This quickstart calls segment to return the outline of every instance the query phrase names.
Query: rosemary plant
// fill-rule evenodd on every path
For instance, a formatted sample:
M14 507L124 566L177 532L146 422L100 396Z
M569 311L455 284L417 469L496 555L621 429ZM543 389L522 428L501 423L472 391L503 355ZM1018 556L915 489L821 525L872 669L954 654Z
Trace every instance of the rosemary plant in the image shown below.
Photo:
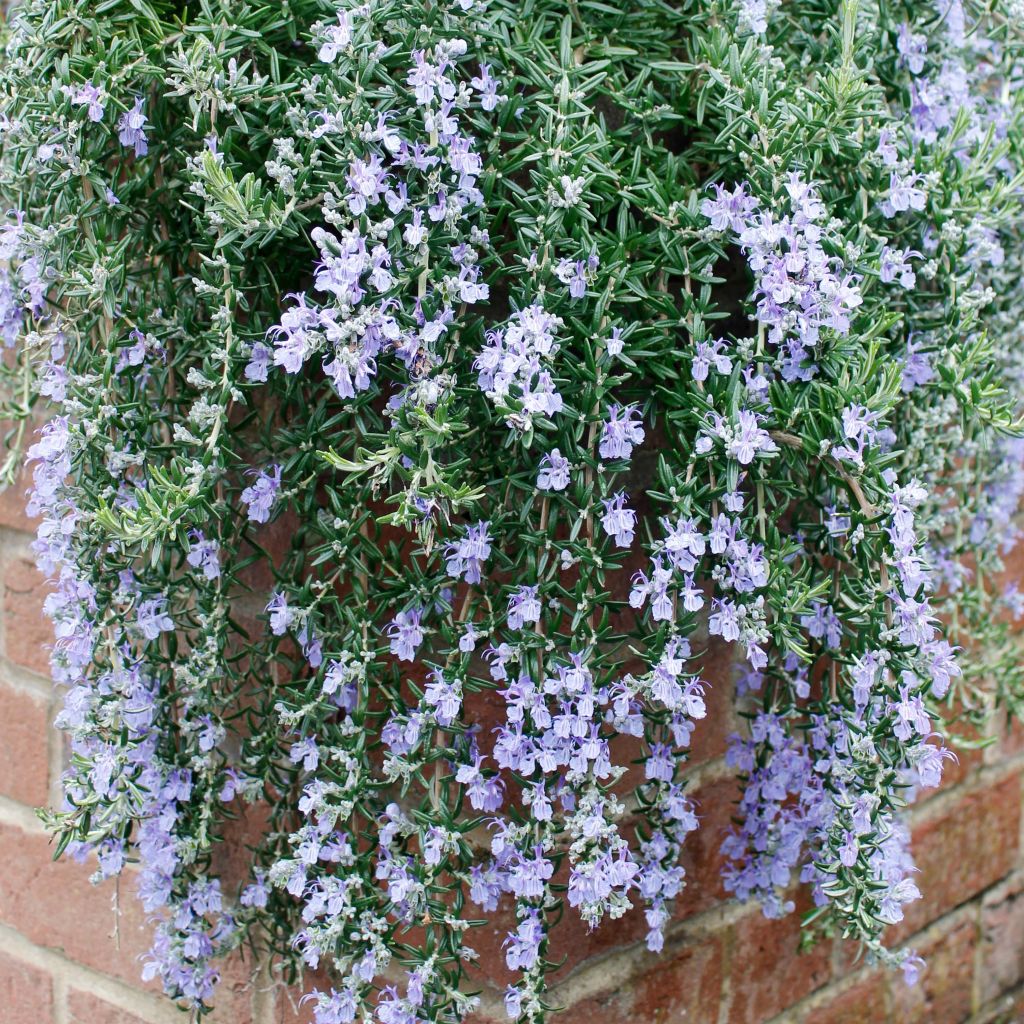
M699 822L686 790L687 749L706 714L702 676L711 637L735 652L737 707L744 725L726 755L744 786L726 847L725 887L775 917L792 912L797 880L814 893L809 926L860 940L870 956L917 975L918 957L886 948L885 932L919 894L901 809L942 777L950 721L1019 709L1023 679L1011 628L1024 599L1001 575L1023 489L1022 44L1020 2L691 0L23 0L5 29L0 100L0 318L10 430L7 478L27 456L39 565L52 582L53 677L66 693L58 724L72 739L62 806L46 815L63 854L95 857L97 879L135 863L155 934L145 972L200 1015L214 1003L218 958L245 943L270 953L289 978L319 965L334 979L309 1007L316 1023L462 1021L475 1007L474 926L505 912L509 1018L542 1021L565 914L595 926L639 908L656 953L685 880L679 851ZM246 801L267 809L245 882L219 877L215 853Z

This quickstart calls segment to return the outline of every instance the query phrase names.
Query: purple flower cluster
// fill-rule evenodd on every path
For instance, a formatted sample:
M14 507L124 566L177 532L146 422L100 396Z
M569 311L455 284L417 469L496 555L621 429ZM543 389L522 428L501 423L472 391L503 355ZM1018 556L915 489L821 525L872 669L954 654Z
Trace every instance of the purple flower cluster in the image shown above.
M481 582L483 565L490 556L491 550L491 539L488 532L489 522L480 522L468 527L464 538L448 547L447 556L447 571L451 576L464 578L468 584L477 584Z
M460 125L458 61L467 50L461 39L437 43L432 51L415 50L406 78L416 106L407 131L418 129L422 137L406 133L393 121L393 113L377 115L376 124L362 133L363 155L353 156L348 170L343 208L329 210L334 232L318 227L312 234L322 257L316 268L315 290L329 298L323 305L314 305L301 294L271 333L274 364L295 375L315 352L322 355L323 367L341 397L350 398L372 386L380 354L392 351L405 366L414 384L426 380L445 363L449 333L455 327L456 305L484 302L489 291L480 279L478 246L487 244L486 234L471 226L482 199L476 180L484 169L474 141ZM349 12L341 14L337 25L324 28L319 60L330 64L359 43ZM498 81L485 70L468 85L479 92L484 110L495 109ZM246 373L254 381L265 379L266 347L255 345ZM320 136L339 131L337 117L323 112ZM433 239L461 232L466 240L446 245ZM409 298L409 283L417 283L416 296Z
M146 660L164 633L177 629L169 594L128 567L121 570L101 603L99 567L109 548L98 548L82 528L89 495L78 484L90 441L79 421L81 408L69 392L63 333L51 331L49 356L42 361L40 390L58 407L58 414L43 426L26 454L33 477L27 511L40 520L33 546L38 566L53 586L44 607L54 626L55 640L50 656L53 679L66 691L56 723L69 734L72 757L62 780L66 800L62 813L73 817L81 806L90 805L89 842L73 841L69 849L76 858L95 854L98 878L120 874L131 855L139 863L138 894L154 921L154 936L144 976L161 978L167 994L196 1006L208 1000L218 977L213 961L238 941L235 921L223 905L217 880L208 879L193 861L200 849L181 823L197 801L218 802L217 768L211 750L222 735L221 727L183 687L175 694L182 707L182 733L192 745L192 768L183 768L167 758L165 706L160 679ZM10 262L23 287L18 299L25 315L41 317L43 281L50 278L39 257L28 254L22 217L0 229L0 257ZM195 532L194 562L207 583L219 575L216 543ZM139 505L124 469L131 460L107 462L109 474L119 480L117 507L134 508ZM72 101L87 104L92 121L103 115L99 92L89 87L76 92ZM207 652L190 654L184 668L196 678Z
M603 426L599 449L601 458L605 460L619 459L630 460L634 447L643 443L645 434L641 421L640 410L634 405L624 407L614 404L608 410L608 417Z
M52 273L41 254L35 250L30 241L23 213L12 210L0 223L0 338L6 348L13 345L23 329L27 316L41 317L44 312L47 292L52 280Z
M54 624L56 639L51 658L54 679L68 690L57 724L70 733L74 759L63 780L69 810L94 792L104 803L94 811L91 830L102 838L93 843L102 876L120 873L127 858L123 836L137 823L133 846L140 864L139 893L146 910L156 916L154 938L143 976L160 978L167 993L197 1005L209 999L218 976L212 961L237 941L234 920L223 908L218 882L199 875L184 880L183 837L177 833L182 810L191 803L196 784L190 771L167 764L161 756L160 694L157 682L142 669L141 650L175 627L164 596L144 597L132 573L123 572L119 593L127 604L136 606L134 619L125 614L127 607L101 622L95 598L90 549L79 550L75 528L81 517L75 487L69 482L75 449L81 443L66 414L46 423L27 457L35 466L29 509L41 518L34 547L40 569L56 581L45 607ZM197 732L198 749L208 755L217 734L210 719ZM104 663L97 647L102 636L114 656ZM83 857L89 848L76 842L74 853Z
M87 82L76 89L65 87L65 91L74 105L86 106L89 119L93 122L102 122L105 106L102 91L91 82Z
M275 504L281 483L281 466L274 466L267 470L259 471L255 476L253 484L243 490L240 498L247 508L247 516L250 521L259 524L267 523Z
M778 369L784 381L809 380L818 372L814 358L825 330L840 336L848 334L852 317L862 302L858 276L846 270L840 257L828 255L829 232L825 208L816 189L791 171L784 186L792 213L780 217L760 204L741 183L730 192L723 185L714 185L715 195L704 200L700 209L716 231L728 231L742 248L755 279L756 319L767 329L767 340L778 349Z
M879 432L875 425L879 417L862 405L853 405L844 409L841 414L844 443L833 447L833 454L836 458L850 463L861 470L864 466L864 452L870 447L878 444Z
M535 304L514 313L505 327L488 332L486 345L477 358L478 384L497 405L509 409L508 419L511 426L524 427L537 415L549 419L562 410L562 398L556 391L550 369L551 360L558 351L557 332L563 320L545 311L541 305Z
M732 736L727 762L746 775L746 783L740 805L741 828L725 840L722 851L733 861L724 871L725 887L742 899L758 898L767 917L778 917L792 912L795 904L784 896L797 868L802 882L811 882L817 905L825 905L838 872L863 860L877 887L872 894L879 919L890 924L903 919L903 906L921 896L911 878L914 869L907 850L909 836L890 811L880 811L881 801L877 795L859 791L842 780L856 780L856 749L840 708L833 708L833 715L814 715L805 739L797 738L779 716L763 711L752 723L750 740ZM835 870L821 867L835 858Z
M705 455L712 451L717 443L721 444L727 456L744 466L750 465L760 452L771 454L778 451L778 446L767 431L760 424L761 420L756 413L746 410L739 410L735 423L730 423L717 413L711 413L707 423L695 446L697 454Z
M791 912L793 904L783 896L797 867L802 881L813 883L816 901L824 905L839 885L847 884L842 872L858 865L873 882L867 891L872 913L883 925L902 920L903 906L921 895L911 879L913 864L907 849L907 836L894 813L901 802L897 786L934 787L941 781L943 762L953 754L932 741L934 729L923 698L928 691L941 698L959 673L950 644L939 636L926 594L931 584L920 553L914 510L928 495L916 482L901 487L889 473L890 488L885 526L897 582L883 598L893 606L892 648L870 648L859 656L849 670L853 709L833 701L815 713L792 708L789 718L806 717L809 728L799 733L787 724L787 715L764 711L754 718L749 739L732 737L728 762L747 777L739 814L743 825L726 840L723 850L733 862L725 872L726 887L742 899L758 898L769 917ZM818 600L800 620L810 640L834 650L844 642L839 618L829 605ZM848 410L849 437L864 429L865 409ZM800 698L810 694L793 657L787 664ZM900 769L896 780L877 769L880 751ZM899 699L885 697L895 689ZM899 680L892 678L899 663Z
M136 158L148 154L148 139L146 134L147 118L143 110L144 101L142 97L136 97L133 107L121 115L118 124L119 140L124 147L132 147ZM90 117L94 108L90 105Z

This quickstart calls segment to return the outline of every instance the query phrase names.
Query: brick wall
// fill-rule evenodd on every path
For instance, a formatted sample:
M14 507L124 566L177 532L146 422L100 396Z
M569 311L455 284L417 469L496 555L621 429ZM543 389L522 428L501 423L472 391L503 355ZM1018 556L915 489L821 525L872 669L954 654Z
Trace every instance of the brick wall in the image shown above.
M916 946L930 968L916 988L906 988L900 977L866 968L854 960L854 951L838 939L798 953L799 920L766 921L757 910L728 902L718 880L718 843L730 817L737 789L721 759L731 722L728 677L724 670L713 682L708 717L696 734L690 788L698 803L703 827L689 839L684 859L690 881L661 958L645 953L642 918L636 913L593 933L561 927L560 951L568 957L552 995L565 1009L563 1024L758 1024L770 1021L797 1024L947 1024L1024 1021L1024 845L1021 840L1024 730L999 735L987 750L962 750L942 789L912 808L911 819L924 899L913 906L897 937ZM61 768L62 742L49 725L57 703L46 676L45 646L50 633L39 612L46 590L29 557L30 524L22 517L20 487L0 495L0 577L4 608L0 626L0 1023L7 1024L165 1024L187 1020L138 976L148 934L128 873L119 885L90 886L88 865L51 861L51 846L32 809L54 798ZM225 967L213 1024L297 1024L310 1018L295 1005L294 996L250 963L238 959ZM503 1021L498 989L486 976L500 977L502 927L478 929L484 1017Z

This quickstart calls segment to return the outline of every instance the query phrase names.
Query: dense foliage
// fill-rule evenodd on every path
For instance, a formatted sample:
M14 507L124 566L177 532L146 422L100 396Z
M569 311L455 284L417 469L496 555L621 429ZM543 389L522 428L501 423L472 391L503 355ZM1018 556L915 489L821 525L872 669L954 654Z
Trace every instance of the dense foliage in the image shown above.
M901 808L943 774L945 722L1018 706L1023 681L1008 627L1024 600L999 578L1024 484L1018 408L1022 395L1022 35L1020 6L968 2L602 0L24 0L8 28L0 84L0 298L13 479L23 445L33 474L38 563L52 581L53 675L66 693L58 723L72 738L63 806L48 816L62 852L96 855L100 878L138 862L140 897L156 923L146 972L200 1014L214 1000L218 957L245 943L272 950L280 970L321 965L334 980L308 1007L317 1023L460 1021L474 1005L473 925L506 914L509 1017L539 1021L564 914L596 926L641 905L657 952L685 879L678 857L699 816L686 793L687 748L705 713L705 658L736 650L735 699L745 727L727 753L744 789L726 845L726 888L775 916L792 912L797 878L814 893L810 928L840 931L913 978L921 962L882 940L918 892ZM216 851L245 802L268 807L243 886L221 884Z

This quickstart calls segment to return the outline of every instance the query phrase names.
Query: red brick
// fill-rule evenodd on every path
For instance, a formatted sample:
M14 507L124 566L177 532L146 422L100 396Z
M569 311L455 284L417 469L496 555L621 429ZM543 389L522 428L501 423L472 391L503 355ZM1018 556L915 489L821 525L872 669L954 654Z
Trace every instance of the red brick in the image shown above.
M274 985L272 1018L273 1024L310 1024L313 1014L311 1002L302 1002L304 996L316 989L326 992L331 986L331 979L321 970L310 972L304 976L302 985L288 985L281 983ZM271 983L262 978L256 984L267 985ZM473 1024L480 1024L475 1019Z
M722 940L716 936L684 947L679 951L667 950L663 956L652 960L651 967L635 982L633 1003L634 1009L633 1024L652 1024L666 1022L711 1023L717 1021L721 999L724 967Z
M736 660L727 644L716 637L711 639L703 661L701 674L706 683L705 694L707 713L705 718L696 722L689 757L690 764L700 764L725 753L729 735L736 730L733 709Z
M285 514L278 516L273 522L260 526L253 536L260 547L271 556L272 562L260 556L238 574L239 582L251 591L262 609L275 586L274 563L279 564L286 557L296 533L299 522L297 515L289 509ZM240 553L243 558L257 553L256 549L247 544L242 549Z
M678 919L685 919L726 900L728 896L722 882L721 871L726 859L721 852L721 843L732 827L732 819L736 812L740 791L737 780L731 776L708 782L696 789L688 790L695 804L700 827L687 835L683 847L681 862L686 871L686 886L677 901L674 916Z
M1019 841L1021 801L1021 778L1016 774L975 792L961 796L938 816L927 820L914 829L912 850L920 872L915 880L924 897L908 906L905 920L896 933L901 940L966 901L982 890L997 882L1011 871L1016 861Z
M37 519L29 519L25 511L27 500L26 493L31 484L31 474L23 469L11 485L0 490L0 526L26 533L35 533Z
M68 1024L146 1024L143 1018L116 1006L89 993L72 988L68 997Z
M283 986L275 990L275 998L272 1018L273 1024L307 1024L311 1018L312 1010L309 1003L301 1004L302 992L295 988Z
M5 1024L49 1024L53 1019L53 1003L51 979L47 973L0 952L0 1013Z
M268 831L270 808L264 803L250 804L237 797L229 808L235 817L224 821L221 833L224 839L213 847L211 859L211 873L220 878L225 893L238 892L248 881L252 863L252 847L258 845Z
M760 911L753 911L733 926L734 935L730 957L732 998L728 1016L729 1024L760 1024L796 1003L829 980L831 944L824 940L805 952L799 952L801 933L801 913L805 908L799 905L797 911L779 920L767 920Z
M985 762L985 751L978 747L958 745L957 739L969 742L975 742L982 738L976 727L962 721L951 726L948 731L950 742L946 745L956 756L955 760L948 760L945 764L942 775L942 780L939 786L921 791L918 800L919 805L966 781ZM960 710L955 706L954 711Z
M47 704L42 698L0 681L0 793L18 801L37 806L44 804L48 798L48 768L49 712Z
M892 1019L889 1003L889 996L884 978L876 971L861 978L852 985L819 1001L803 1018L802 1024L890 1024Z
M979 969L979 999L984 1005L1024 981L1024 879L1017 876L987 895L982 907L981 928L981 961Z
M467 965L470 982L474 988L489 984L501 989L514 980L514 976L506 967L503 945L508 934L515 928L516 918L510 900L506 898L500 901L497 911L484 914L473 903L468 906L477 919L486 920L485 924L473 928L466 933L466 943L479 954L479 960ZM561 932L563 927L570 923L567 915L556 932ZM589 954L584 951L577 959L583 959ZM561 952L566 952L563 945ZM552 938L558 938L556 933Z
M927 966L917 985L908 986L898 974L890 977L890 987L893 1004L892 1024L960 1024L970 1016L972 1009L972 987L975 953L978 941L978 929L972 915L960 914L931 936L924 945L916 945L917 952L925 959Z
M625 1022L632 1024L717 1024L723 981L723 947L720 937L712 938L666 951L663 956L644 961L644 972L617 985L610 984L605 991L565 1006L556 988L552 993L552 1003L562 1006L561 1012L552 1015L553 1024L597 1024Z
M1024 544L1017 542L1003 558L1003 571L993 579L993 592L997 589L1001 591L1006 585L1018 582L1024 574Z
M996 711L992 721L992 729L998 741L985 751L986 759L991 763L997 765L1014 756L1024 751L1024 726L1016 719L1010 719L1003 708Z
M549 944L549 956L555 962L561 963L559 970L552 975L552 981L560 980L582 963L594 957L638 944L643 940L648 930L644 918L642 902L634 897L632 909L616 921L605 920L598 928L590 929L573 909L568 907L557 927L551 930ZM503 984L510 980L505 969L504 953L500 957L500 982ZM490 968L491 960L483 963L485 976L494 979L497 972ZM556 876L561 882L568 878L568 868L566 864L560 876Z
M598 995L586 999L570 1007L565 1007L549 1016L560 1024L596 1024L596 1022L614 1021L630 1022L630 1024L648 1024L645 1020L635 1015L633 1005L633 995L631 986L627 984L617 989L612 989ZM560 1006L556 996L553 1005Z
M209 1018L210 1024L253 1024L252 1001L258 973L253 963L251 955L247 951L244 960L241 952L236 952L226 960L218 963L220 979L216 990L211 1002L215 1010Z
M1019 989L1014 992L1001 997L992 1004L982 1009L978 1015L972 1019L972 1024L1020 1024L1024 1019L1024 990Z
M116 884L111 880L94 887L88 880L95 866L91 863L78 864L65 857L52 861L53 846L44 834L26 832L12 826L0 825L0 863L4 865L5 879L0 888L0 920L19 931L33 943L63 953L69 959L122 980L133 986L158 991L160 985L155 981L144 987L140 979L143 955L149 947L152 929L138 900L133 877L127 873L120 882L120 917L116 920L112 903ZM247 1024L251 1019L252 967L236 956L219 965L222 979L212 1002L231 1024ZM114 937L115 920L118 925L118 941Z
M115 917L112 907L113 881L95 887L87 881L94 867L89 864L77 864L65 858L52 861L53 846L44 834L28 833L10 825L0 825L0 862L4 864L5 884L0 887L0 919L38 945L64 952L71 959L134 984L138 982L141 970L140 957L148 947L149 929L130 880L122 880L120 896L121 915L119 924L120 950L113 937Z
M53 641L52 628L42 612L43 603L49 591L48 585L29 557L14 554L6 559L3 567L4 605L3 623L4 651L10 660L42 675L49 675L48 651Z

